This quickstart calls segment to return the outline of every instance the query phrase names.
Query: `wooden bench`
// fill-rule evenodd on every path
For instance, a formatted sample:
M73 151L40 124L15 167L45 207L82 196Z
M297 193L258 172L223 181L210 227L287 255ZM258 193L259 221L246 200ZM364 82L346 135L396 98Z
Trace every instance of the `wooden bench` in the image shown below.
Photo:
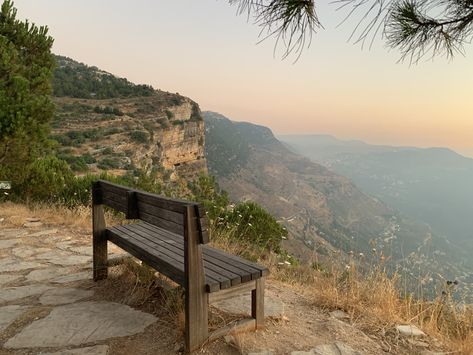
M205 341L214 339L230 331L261 328L264 324L264 281L268 273L268 269L207 245L209 241L208 221L203 208L200 204L193 202L171 199L99 180L93 184L92 192L93 232L93 276L95 281L107 278L107 241L112 242L174 281L185 289L185 346L187 352L192 352L201 346ZM252 318L243 320L232 326L220 329L210 335L208 331L208 301L223 299L245 291L251 293L251 312ZM106 227L103 205L124 213L127 219L135 220L133 223Z

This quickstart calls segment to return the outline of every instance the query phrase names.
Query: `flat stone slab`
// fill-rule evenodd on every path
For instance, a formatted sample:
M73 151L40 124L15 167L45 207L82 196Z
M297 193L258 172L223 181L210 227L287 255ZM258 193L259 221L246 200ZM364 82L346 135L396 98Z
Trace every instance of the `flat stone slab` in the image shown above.
M88 279L92 279L92 272L88 271L84 271L82 272L81 272L69 275L62 276L54 279L52 282L61 284L78 281L86 280Z
M214 306L225 312L237 314L251 314L251 296L249 292L248 293L235 297L212 303L212 306ZM264 308L264 312L265 316L277 318L281 318L284 314L285 305L281 300L273 295L269 292L265 292Z
M20 316L28 307L16 305L10 305L8 306L0 307L0 332L4 330Z
M26 277L28 281L33 282L37 282L49 280L54 279L60 276L66 275L71 272L71 268L50 267L48 268L36 270L31 271Z
M67 249L71 251L73 251L72 252L89 256L91 256L93 255L92 246L80 246L76 247L71 247Z
M21 247L17 247L13 248L12 253L16 256L23 259L31 258L33 255L44 252L45 252L51 249L32 247L23 246Z
M78 345L102 340L114 337L130 336L141 332L148 326L155 322L157 318L150 314L135 310L128 306L110 302L82 302L73 304L55 307L48 316L42 319L35 321L26 327L18 334L11 338L4 344L5 348L15 349L20 348L57 347Z
M93 296L94 292L90 290L86 290L74 288L57 288L46 291L42 294L39 300L41 304L46 305L58 305L72 303Z
M49 230L45 230L33 233L28 235L30 237L37 237L46 235L55 234L59 231L56 229L51 229Z
M0 231L0 237L11 238L19 238L27 234L28 232L23 229L5 229Z
M414 337L425 336L425 333L417 327L414 325L399 325L395 327L397 328L396 329L401 335L406 336L410 336Z
M7 283L11 282L15 280L17 280L22 276L16 275L4 275L0 274L0 286L1 286Z
M0 272L12 272L25 270L30 269L34 269L42 267L44 267L44 265L38 262L28 261L22 261L16 260L9 258L8 259L4 258L5 259L0 259Z
M41 294L46 291L52 288L52 287L40 284L35 284L31 285L5 288L0 289L0 302L9 302L14 300L18 300L23 298Z
M18 240L16 239L2 239L4 240L0 240L0 249L7 249L12 247L18 243Z
M36 259L48 261L50 263L63 266L67 266L83 264L91 262L92 258L89 256L75 255L63 251L51 250L51 251L37 255L36 254Z
M295 351L291 352L291 355L363 355L359 352L355 351L347 345L338 341L332 344L326 344L320 345L308 351Z
M108 348L110 348L106 345L98 345L96 346L88 347L66 350L62 350L58 352L48 353L40 353L43 355L107 355L108 353Z
M24 227L29 228L38 228L42 226L44 224L41 222L37 221L33 221L31 222L27 222L23 224Z

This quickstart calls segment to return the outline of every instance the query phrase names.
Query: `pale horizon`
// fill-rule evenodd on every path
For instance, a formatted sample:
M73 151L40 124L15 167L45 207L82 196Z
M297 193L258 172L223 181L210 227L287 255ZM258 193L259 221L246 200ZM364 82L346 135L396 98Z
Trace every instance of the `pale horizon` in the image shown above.
M256 45L259 30L242 16L235 16L236 9L224 1L201 0L197 2L184 1L180 2L138 0L132 3L122 0L96 2L89 0L79 2L15 0L19 18L26 18L39 25L47 25L55 40L53 51L128 79L133 82L150 84L159 89L182 94L196 101L202 109L218 112L236 121L246 121L270 127L276 135L291 134L329 134L342 139L357 139L373 144L426 147L446 147L473 158L473 47L467 44L465 57L459 54L451 61L440 57L411 66L407 63L397 63L399 52L385 48L384 42L377 39L370 51L346 42L354 23L335 28L344 15L334 11L334 7L323 4L319 7L319 14L326 29L314 36L311 46L294 65L291 60L282 61L274 57L272 40Z

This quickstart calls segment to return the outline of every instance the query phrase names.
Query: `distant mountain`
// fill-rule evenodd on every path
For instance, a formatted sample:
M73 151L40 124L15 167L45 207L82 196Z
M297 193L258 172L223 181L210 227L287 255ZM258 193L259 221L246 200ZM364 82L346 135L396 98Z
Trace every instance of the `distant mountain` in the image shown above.
M235 200L253 200L265 206L287 226L291 236L285 245L294 255L306 261L330 256L338 250L371 253L373 247L395 265L415 278L429 274L435 279L439 274L446 278L468 275L461 263L458 249L433 233L427 225L408 219L378 200L363 193L348 179L288 149L286 145L277 140L268 128L244 122L233 122L221 115L211 112L203 112L206 128L206 157L210 173L216 176L219 183ZM459 258L451 263L454 254Z
M447 148L432 148L424 149L409 147L396 147L371 145L358 141L343 141L329 136L315 135L283 136L279 138L295 151L349 178L364 191L406 214L429 224L435 232L444 235L452 242L473 248L473 159L462 156Z

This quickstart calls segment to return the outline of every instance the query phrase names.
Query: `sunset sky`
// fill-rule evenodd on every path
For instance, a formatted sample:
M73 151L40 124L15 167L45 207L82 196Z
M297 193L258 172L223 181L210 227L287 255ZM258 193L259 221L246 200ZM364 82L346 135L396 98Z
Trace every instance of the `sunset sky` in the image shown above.
M259 29L246 21L245 16L236 16L236 9L223 0L133 0L15 0L20 18L27 18L39 25L48 25L55 40L54 52L100 68L137 83L146 83L160 89L185 95L198 102L203 110L216 111L234 120L251 122L269 126L276 134L297 133L322 133L344 138L362 139L370 143L421 146L447 146L473 158L473 45L466 46L466 56L458 55L451 61L440 57L411 66L407 63L397 63L400 53L387 48L380 38L369 51L347 41L353 27L353 21L336 28L346 13L335 11L335 6L322 3L318 11L325 29L314 36L311 47L305 51L297 63L273 57L273 40L257 45Z

